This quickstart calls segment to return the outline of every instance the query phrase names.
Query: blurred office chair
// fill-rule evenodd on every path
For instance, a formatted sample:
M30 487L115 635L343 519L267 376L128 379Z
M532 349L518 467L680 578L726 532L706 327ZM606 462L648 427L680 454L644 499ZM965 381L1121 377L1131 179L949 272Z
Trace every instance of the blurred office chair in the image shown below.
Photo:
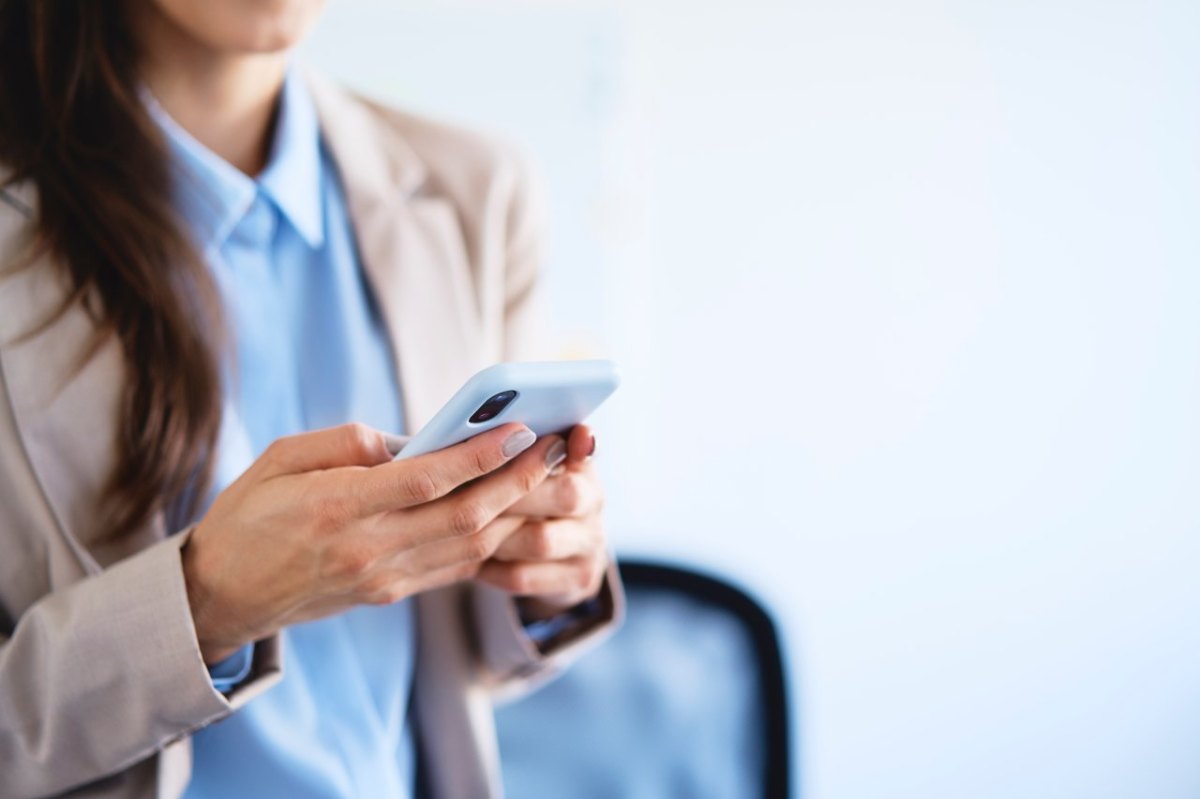
M506 794L511 799L787 799L790 786L788 708L782 656L775 624L762 606L744 592L720 579L679 568L625 560L619 563L629 602L625 626L612 638L542 690L496 711Z

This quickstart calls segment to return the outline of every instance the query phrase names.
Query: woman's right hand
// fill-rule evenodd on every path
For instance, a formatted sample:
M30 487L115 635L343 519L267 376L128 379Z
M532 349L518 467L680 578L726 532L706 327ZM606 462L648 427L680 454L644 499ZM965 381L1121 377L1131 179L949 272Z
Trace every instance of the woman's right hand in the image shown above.
M184 574L201 653L208 664L219 662L246 644L268 636L287 625L332 615L360 604L388 604L417 593L471 578L513 530L488 523L539 485L567 453L564 440L554 435L535 442L532 432L521 425L508 424L438 452L393 462L384 434L361 425L349 425L284 438L274 442L242 476L218 496L182 551Z

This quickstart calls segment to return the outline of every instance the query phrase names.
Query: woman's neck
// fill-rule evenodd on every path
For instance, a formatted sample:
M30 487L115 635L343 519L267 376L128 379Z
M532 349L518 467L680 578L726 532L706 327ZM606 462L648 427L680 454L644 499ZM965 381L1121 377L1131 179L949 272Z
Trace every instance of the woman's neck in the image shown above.
M140 68L142 80L171 117L203 145L247 175L256 176L265 166L277 102L284 80L286 65L286 53L248 54L218 52L206 47L186 35L159 13L141 14L140 26L153 26L153 30L141 30L140 41L150 44L141 53Z

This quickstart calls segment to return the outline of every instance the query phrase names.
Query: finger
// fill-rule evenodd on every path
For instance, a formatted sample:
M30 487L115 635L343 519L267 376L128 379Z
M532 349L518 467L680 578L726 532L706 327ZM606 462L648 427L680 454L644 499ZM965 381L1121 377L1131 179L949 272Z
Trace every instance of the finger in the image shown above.
M391 604L419 593L473 578L479 569L479 563L461 563L415 575L403 568L381 573L365 583L345 593L323 597L304 606L299 616L304 619L317 619L345 609L350 604Z
M448 496L380 517L380 528L390 540L388 546L398 551L444 539L469 537L482 530L519 498L535 488L547 478L548 470L559 463L565 452L565 444L559 436L550 436L539 441L502 469L479 479Z
M557 561L591 553L601 548L602 536L591 525L575 520L544 520L526 522L501 539L492 557L499 561ZM510 517L502 517L499 522Z
M515 503L506 513L533 518L584 518L598 512L603 504L603 492L594 470L582 464L574 470L565 470L552 475L535 490Z
M481 565L477 562L464 562L433 571L427 572L412 581L412 591L407 595L413 595L427 591L470 580L476 576Z
M383 463L353 478L354 490L358 497L362 514L367 515L429 503L446 495L461 485L494 471L534 444L536 437L527 427L515 423L503 425L448 448L412 458Z
M524 522L520 517L499 517L476 533L465 536L444 538L426 543L403 553L398 557L397 562L402 558L406 568L416 573L436 570L463 563L481 563L493 556L506 539L520 529Z
M568 458L567 463L568 467L581 463L594 454L596 447L596 439L593 431L586 425L580 424L573 427L568 436Z
M340 426L279 438L269 446L255 464L267 477L341 467L370 467L389 462L392 457L388 447L388 435L361 424L346 424Z
M545 562L505 562L490 560L483 564L476 575L476 579L515 596L561 597L582 599L595 593L598 589L602 571L595 558L587 557L577 557L565 561Z

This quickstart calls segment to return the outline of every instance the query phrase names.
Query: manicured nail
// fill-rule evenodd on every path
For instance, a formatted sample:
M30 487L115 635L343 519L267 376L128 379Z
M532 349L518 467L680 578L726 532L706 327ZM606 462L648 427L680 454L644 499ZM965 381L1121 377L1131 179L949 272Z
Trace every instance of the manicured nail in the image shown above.
M595 454L596 448L596 439L594 435L589 438L591 438L591 442L589 450L587 454L589 457Z
M547 470L551 471L564 462L567 456L567 445L565 440L559 439L550 447L546 454L545 465Z
M509 436L504 442L502 446L502 453L506 458L510 458L514 457L530 447L536 440L536 436L532 431L527 428L522 428Z
M404 446L405 440L403 437L392 434L384 433L385 445L390 454L394 456L398 454Z

